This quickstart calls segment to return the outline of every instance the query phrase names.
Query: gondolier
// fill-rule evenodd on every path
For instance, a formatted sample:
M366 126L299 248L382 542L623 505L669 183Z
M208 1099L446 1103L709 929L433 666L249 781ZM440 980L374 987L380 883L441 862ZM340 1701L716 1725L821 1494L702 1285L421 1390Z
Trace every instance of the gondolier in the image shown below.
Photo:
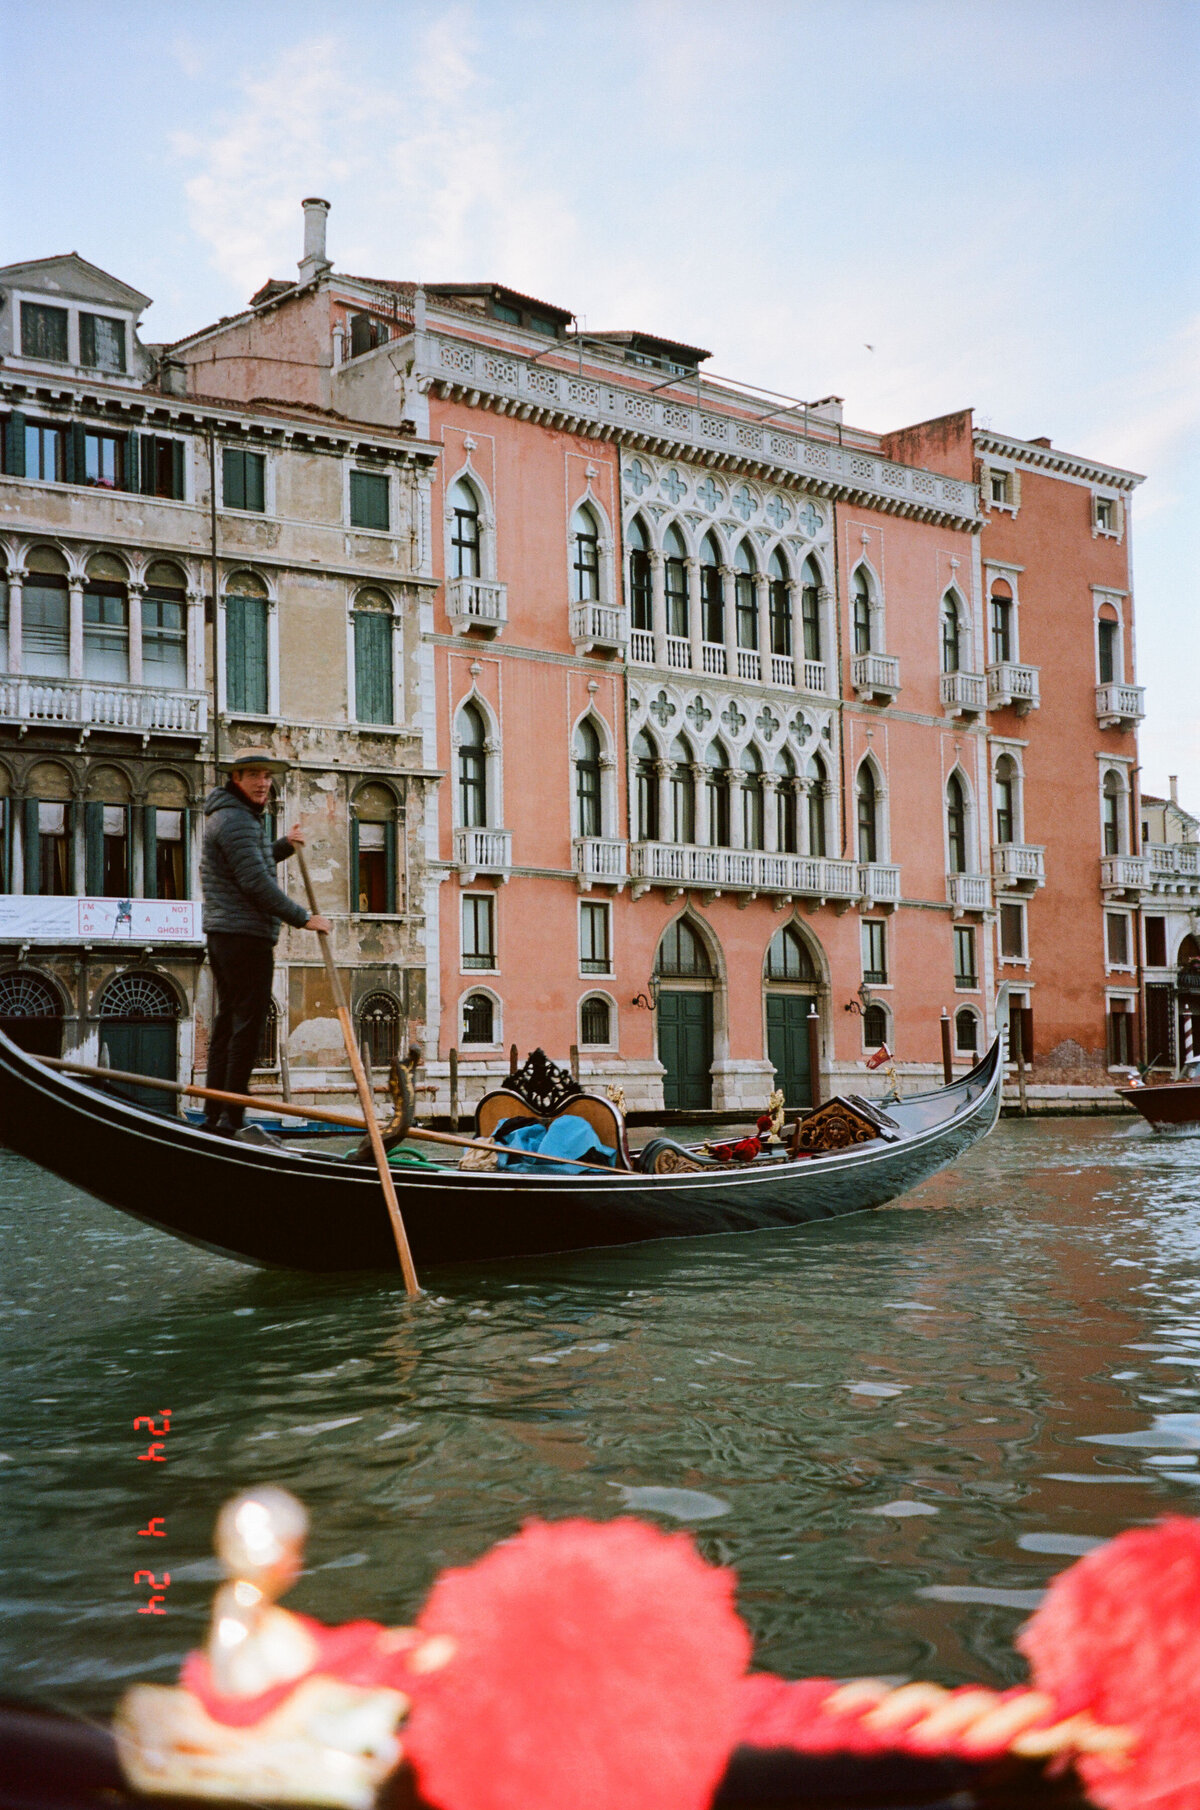
M208 1087L245 1095L261 1042L271 996L274 948L281 922L329 933L330 922L289 898L276 882L273 865L287 859L305 839L297 827L270 845L266 840L264 814L274 775L287 769L264 748L248 748L233 756L227 781L212 791L204 804L206 823L202 862L202 883L207 950L216 990L216 1005L210 1037L206 1077ZM209 1101L206 1108L205 1129L223 1135L234 1135L242 1125L243 1107Z

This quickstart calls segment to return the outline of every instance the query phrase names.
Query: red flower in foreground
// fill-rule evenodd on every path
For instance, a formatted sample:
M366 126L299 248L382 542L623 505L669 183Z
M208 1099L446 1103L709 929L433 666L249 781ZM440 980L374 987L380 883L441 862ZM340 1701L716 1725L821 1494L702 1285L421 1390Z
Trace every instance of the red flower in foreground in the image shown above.
M738 1735L741 1682L750 1654L750 1638L733 1605L734 1574L705 1564L686 1533L668 1535L629 1519L600 1525L573 1520L551 1525L535 1522L469 1567L443 1573L418 1622L424 1636L450 1636L455 1652L444 1668L413 1680L413 1711L403 1739L424 1797L442 1810L705 1810Z

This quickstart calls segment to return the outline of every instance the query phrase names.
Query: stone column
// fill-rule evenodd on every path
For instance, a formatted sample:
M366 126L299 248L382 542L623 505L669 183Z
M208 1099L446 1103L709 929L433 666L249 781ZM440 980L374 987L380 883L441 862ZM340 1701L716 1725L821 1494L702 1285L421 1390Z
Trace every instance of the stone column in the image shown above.
M703 637L702 620L703 611L700 587L700 567L698 558L688 557L685 563L688 588L690 655L693 673L703 673L702 641Z
M760 571L754 574L754 583L757 612L759 653L761 665L761 674L764 681L770 682L771 668L770 664L771 652L770 618L769 613L769 585L766 575Z
M747 776L739 769L731 769L728 773L730 846L735 849L744 849L745 845L741 788Z
M18 676L22 669L23 597L23 587L26 571L23 566L14 565L9 568L8 578L9 590L9 607L7 661L7 672Z
M672 841L671 828L669 778L671 771L670 761L660 759L653 762L656 779L658 806L658 841L667 842Z
M763 823L764 831L763 842L765 853L779 853L779 844L777 810L777 795L781 782L777 775L764 774L759 781L763 796Z
M803 625L800 607L802 596L802 588L795 580L787 580L788 606L788 618L790 629L791 656L794 663L795 682L799 688L803 686Z
M797 843L798 853L806 858L812 853L809 833L808 810L809 795L814 782L809 779L801 778L789 783L794 786L796 801L797 831Z
M129 683L133 685L143 685L143 646L142 637L143 623L142 606L146 588L144 584L132 582L127 586L128 630L128 661Z
M822 585L817 591L819 629L821 656L826 669L826 694L831 695L840 695L840 675L833 670L836 658L837 638L831 631L831 609L834 599L831 587Z
M83 677L83 607L84 581L82 577L73 574L68 579L69 600L69 678L80 681Z
M720 568L722 588L724 640L726 654L727 674L732 681L737 679L736 600L735 574L732 567L723 564Z
M708 770L702 763L693 763L690 768L694 791L695 844L701 847L707 846L709 842L709 819L707 782Z
M654 642L654 657L656 665L663 668L667 667L665 580L664 559L661 553L653 550L649 555L651 571L652 606L652 619Z

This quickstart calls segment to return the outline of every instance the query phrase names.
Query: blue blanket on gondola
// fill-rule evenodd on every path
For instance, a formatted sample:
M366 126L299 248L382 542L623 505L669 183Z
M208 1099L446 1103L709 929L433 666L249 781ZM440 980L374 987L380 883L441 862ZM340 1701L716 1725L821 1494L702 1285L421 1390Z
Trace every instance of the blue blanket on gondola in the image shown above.
M494 1139L514 1152L513 1156L503 1155L498 1158L497 1168L531 1173L582 1172L581 1158L611 1166L616 1151L601 1143L593 1128L581 1116L564 1114L545 1125L533 1121L499 1128ZM565 1160L553 1164L525 1159L520 1153L531 1151Z

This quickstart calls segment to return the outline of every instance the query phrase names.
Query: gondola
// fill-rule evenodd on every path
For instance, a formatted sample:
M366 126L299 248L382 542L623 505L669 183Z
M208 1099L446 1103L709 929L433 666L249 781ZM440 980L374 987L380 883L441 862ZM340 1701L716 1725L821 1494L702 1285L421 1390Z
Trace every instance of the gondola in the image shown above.
M628 1151L619 1114L609 1102L583 1091L543 1057L540 1073L513 1076L482 1100L476 1128L489 1133L508 1116L551 1118L566 1110L615 1125L616 1167L535 1173L416 1165L395 1167L396 1186L415 1260L422 1268L546 1255L683 1237L791 1227L883 1205L934 1174L991 1131L998 1116L1003 1072L999 1037L978 1065L950 1086L889 1103L829 1102L865 1123L865 1141L799 1160L767 1154L750 1163L724 1166L699 1151L659 1138L636 1158ZM106 1203L178 1238L249 1265L323 1273L395 1270L397 1257L375 1170L334 1156L230 1140L142 1108L47 1067L0 1032L0 1142Z

